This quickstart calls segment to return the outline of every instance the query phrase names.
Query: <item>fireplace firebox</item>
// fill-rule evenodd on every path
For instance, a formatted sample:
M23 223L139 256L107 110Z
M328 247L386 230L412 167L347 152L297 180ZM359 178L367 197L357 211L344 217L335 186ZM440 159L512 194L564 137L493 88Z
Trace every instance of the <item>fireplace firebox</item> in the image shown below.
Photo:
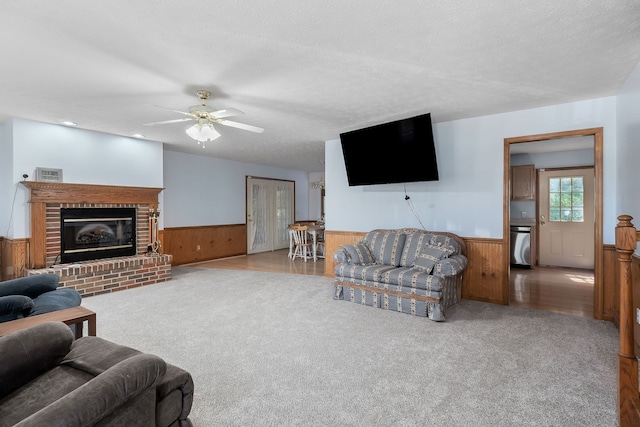
M61 240L61 262L65 263L115 257L136 255L136 208L60 208Z

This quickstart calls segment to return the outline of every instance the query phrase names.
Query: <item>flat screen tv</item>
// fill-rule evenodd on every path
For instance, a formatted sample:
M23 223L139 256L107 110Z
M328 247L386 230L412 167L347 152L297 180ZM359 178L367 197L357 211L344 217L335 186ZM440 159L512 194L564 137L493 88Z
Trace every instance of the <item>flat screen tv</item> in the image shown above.
M385 184L430 181L435 181L439 179L430 113L373 126L340 134L340 137L349 186L355 186Z

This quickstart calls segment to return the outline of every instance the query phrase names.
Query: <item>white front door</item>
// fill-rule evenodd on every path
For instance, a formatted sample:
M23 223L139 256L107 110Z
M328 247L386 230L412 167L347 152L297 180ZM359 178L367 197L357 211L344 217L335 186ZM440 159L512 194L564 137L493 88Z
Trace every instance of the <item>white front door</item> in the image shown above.
M539 265L558 266L594 269L595 240L594 168L582 168L580 169L540 170L538 183L539 187L539 210L538 214L539 228Z
M286 248L289 246L288 225L293 222L294 214L294 181L271 180L247 177L247 252L249 254Z

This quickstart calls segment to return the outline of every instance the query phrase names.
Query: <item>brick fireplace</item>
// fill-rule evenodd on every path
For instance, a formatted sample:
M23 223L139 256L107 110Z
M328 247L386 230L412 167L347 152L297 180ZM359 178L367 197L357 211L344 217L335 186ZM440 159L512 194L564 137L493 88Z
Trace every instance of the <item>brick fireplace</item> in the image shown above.
M29 260L26 275L53 273L60 275L61 286L74 288L84 296L120 290L165 281L171 278L171 265L172 257L168 255L147 255L147 249L150 243L150 233L149 210L158 208L158 195L162 188L109 186L77 184L32 182L23 182L30 190L31 222L31 236L29 244ZM135 213L135 254L130 256L120 256L61 264L61 210L77 208L117 209L115 210L133 209Z

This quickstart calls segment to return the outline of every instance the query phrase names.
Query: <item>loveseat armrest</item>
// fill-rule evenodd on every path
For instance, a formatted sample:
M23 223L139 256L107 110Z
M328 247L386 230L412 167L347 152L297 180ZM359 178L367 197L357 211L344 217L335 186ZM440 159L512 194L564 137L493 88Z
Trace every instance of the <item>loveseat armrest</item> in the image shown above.
M9 295L5 296L0 296L0 323L1 323L26 317L31 312L34 307L34 303L32 299L24 295Z
M346 244L340 245L340 249L334 253L334 259L338 264L359 265L368 265L374 263L374 259L368 246L362 242L354 244Z
M443 277L459 275L466 268L468 264L468 260L465 255L457 254L439 260L435 263L432 274Z
M152 388L152 398L143 403L145 407L137 411L128 411L120 416L117 425L138 426L155 425L155 390L153 386L165 375L167 367L165 362L157 356L149 354L138 354L120 362L68 394L20 422L15 426L51 426L80 427L93 425L110 416L121 407L147 390ZM141 417L141 412L147 416Z
M47 322L21 330L0 338L0 392L0 398L2 398L45 372L58 365L70 350L74 337L68 326L61 322Z
M333 259L336 263L341 264L349 264L349 258L344 248L340 248L335 251L333 255Z

